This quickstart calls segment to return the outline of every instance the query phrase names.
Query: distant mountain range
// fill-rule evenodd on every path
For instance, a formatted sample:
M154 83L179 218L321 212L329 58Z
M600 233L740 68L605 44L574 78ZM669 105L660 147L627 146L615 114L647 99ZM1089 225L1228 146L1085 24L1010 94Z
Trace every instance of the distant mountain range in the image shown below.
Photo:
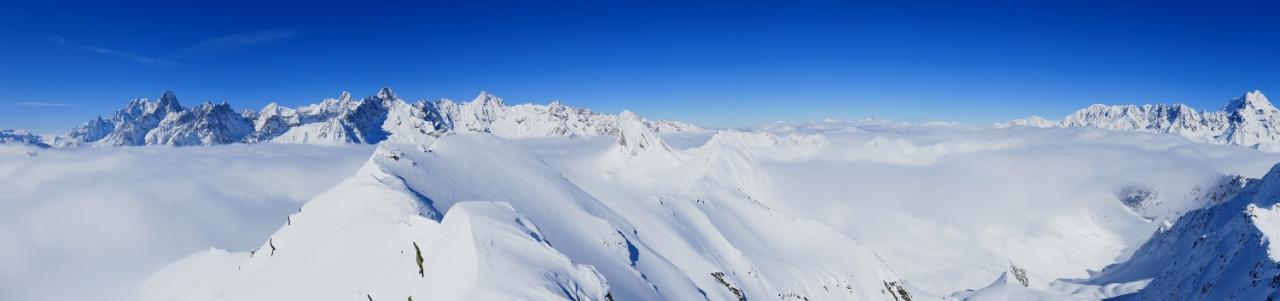
M7 130L0 133L0 142L21 143L53 147L163 145L184 146L229 144L233 143L372 144L384 141L420 143L454 132L484 132L507 138L558 136L581 136L612 135L618 132L618 115L597 113L588 109L569 107L558 101L546 105L528 104L506 105L501 98L484 92L468 103L447 100L407 102L399 97L389 88L384 87L373 96L357 99L344 91L339 97L326 99L319 103L291 108L272 103L258 111L245 110L238 112L227 103L217 104L206 102L190 108L183 107L173 92L166 91L157 99L133 99L119 111L92 119L73 129L65 135L44 139L22 130ZM662 120L641 120L644 126L658 133L703 132L702 128L685 122Z
M131 100L120 110L88 121L61 136L43 138L21 129L0 130L0 143L19 143L47 147L162 145L184 146L241 143L348 144L373 144L383 141L420 143L454 132L482 132L506 138L615 135L619 132L619 115L598 113L587 109L567 106L558 101L546 105L530 104L508 105L494 95L482 92L470 102L455 102L448 99L408 102L400 98L389 88L384 87L373 96L357 99L347 92L319 103L290 108L272 103L257 111L236 111L227 103L217 104L206 102L190 108L182 107L173 92L167 91L154 100L144 98ZM996 125L1000 127L1086 128L1175 134L1196 142L1243 146L1268 151L1280 151L1280 111L1258 90L1233 99L1219 111L1199 111L1184 104L1128 105L1091 105L1056 121L1034 115ZM678 121L641 119L641 124L657 133L693 133L707 131L695 125Z
M48 145L43 141L41 137L25 130L19 129L0 129L0 144L27 144L42 147L48 147Z
M1197 142L1243 146L1270 151L1280 151L1280 111L1259 91L1253 91L1231 100L1220 111L1198 111L1184 104L1132 105L1106 105L1096 104L1077 111L1059 120L1050 120L1037 116L1014 120L1000 125L1011 126L1078 128L1093 128L1175 134Z

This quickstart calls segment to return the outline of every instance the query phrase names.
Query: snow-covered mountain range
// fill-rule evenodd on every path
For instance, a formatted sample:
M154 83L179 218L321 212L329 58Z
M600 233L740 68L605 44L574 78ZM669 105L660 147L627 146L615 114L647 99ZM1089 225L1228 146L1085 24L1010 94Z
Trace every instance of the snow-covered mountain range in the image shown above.
M155 100L137 99L128 102L123 109L106 116L92 119L66 134L53 139L53 146L66 147L85 145L98 146L166 145L180 146L270 142L275 143L332 144L360 143L372 144L384 141L407 143L423 143L445 134L457 132L484 132L507 138L610 135L617 132L616 123L617 115L597 113L587 109L569 107L558 101L545 105L528 104L508 105L499 97L483 92L470 102L456 102L449 100L407 102L388 88L382 88L373 96L357 99L347 92L319 103L291 108L272 103L258 111L236 111L228 104L203 103L192 108L184 108L173 93L167 91ZM643 126L660 133L701 132L702 128L684 122L661 120L642 120Z
M1059 120L1050 120L1037 116L1014 120L1001 125L1003 126L1094 128L1176 134L1197 142L1245 146L1270 151L1280 151L1280 111L1258 90L1233 99L1219 111L1198 111L1184 104L1165 105L1106 105L1096 104L1077 111Z
M40 147L48 147L49 145L45 143L41 137L25 130L19 129L0 129L0 144L15 144L30 145Z
M296 200L310 199L295 214L279 214L251 241L259 246L202 251L167 265L142 286L142 300L918 300L1263 300L1280 297L1280 249L1271 244L1280 234L1280 166L1258 179L1227 173L1200 173L1199 167L1238 164L1260 167L1251 176L1261 175L1277 154L1190 141L1268 148L1277 111L1260 92L1249 93L1216 112L1197 112L1185 106L1093 106L1057 122L1034 117L1008 123L1016 129L930 124L844 123L834 120L802 124L771 124L756 130L707 131L682 122L646 120L627 110L612 116L555 103L510 105L486 93L462 104L448 100L407 102L385 87L372 96L355 100L348 92L316 104L291 108L273 104L257 111L236 111L226 103L183 107L169 91L156 100L136 99L114 114L93 119L63 136L47 140L20 130L0 131L0 142L73 148L68 151L21 147L17 161L0 171L35 179L9 182L10 192L43 186L37 171L81 168L55 159L112 152L237 151L291 147L286 156L305 149L365 148L362 168L321 194L307 193ZM161 145L241 145L215 148L78 148L74 146ZM53 168L38 168L23 162L50 155ZM377 146L313 147L281 144L373 144ZM90 165L109 175L120 165L108 163ZM232 183L244 183L244 172L227 172ZM582 137L573 139L516 139L532 137ZM125 196L167 198L167 193ZM240 164L244 170L258 171L257 164ZM217 198L218 188L199 192Z

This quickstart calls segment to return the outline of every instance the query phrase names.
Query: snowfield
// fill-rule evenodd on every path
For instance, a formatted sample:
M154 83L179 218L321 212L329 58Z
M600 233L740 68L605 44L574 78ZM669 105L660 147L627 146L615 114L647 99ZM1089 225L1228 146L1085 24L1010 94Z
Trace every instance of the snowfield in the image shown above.
M1244 147L1199 143L1177 135L1136 131L1028 126L988 127L951 124L907 124L873 120L767 124L751 129L659 133L659 125L626 111L607 119L609 132L589 135L551 135L530 129L514 132L459 131L363 146L244 144L194 148L146 147L56 149L16 145L0 147L0 225L0 300L491 300L1097 300L1110 298L1215 300L1266 296L1276 267L1277 213L1273 167L1280 155ZM1155 264L1171 260L1224 271L1212 275ZM470 124L489 124L485 116L449 117ZM1233 253L1229 264L1206 259ZM1179 218L1185 213L1212 223Z

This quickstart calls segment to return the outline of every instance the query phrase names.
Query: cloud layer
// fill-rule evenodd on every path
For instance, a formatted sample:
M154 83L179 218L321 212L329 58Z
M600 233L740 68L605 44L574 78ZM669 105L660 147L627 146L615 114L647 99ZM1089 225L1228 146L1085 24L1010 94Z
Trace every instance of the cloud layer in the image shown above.
M807 160L765 164L778 190L774 206L839 227L875 248L896 272L933 293L944 294L988 285L1012 262L1049 279L1087 277L1086 269L1098 269L1124 256L1125 249L1143 242L1158 224L1147 222L1124 207L1115 196L1122 187L1137 185L1162 189L1165 202L1184 208L1195 206L1191 192L1194 186L1206 186L1220 174L1239 174L1258 178L1280 160L1280 154L1266 153L1239 147L1199 144L1171 135L1084 129L994 129L981 127L823 122L819 123L770 125L766 128L779 133L822 134L831 141L831 148Z
M773 192L760 198L767 206L833 225L876 250L892 269L914 285L939 294L986 285L1012 262L1044 277L1080 277L1123 256L1126 248L1142 242L1156 226L1127 211L1117 200L1116 191L1131 184L1162 188L1167 201L1189 205L1191 187L1206 184L1218 174L1261 175L1280 159L1280 155L1236 147L1196 144L1176 136L1086 129L1040 129L824 122L808 124L774 124L765 128L779 134L820 134L829 142L795 156L759 157L758 168L769 180L747 190ZM164 264L210 246L242 251L254 247L307 199L352 174L368 157L371 146L326 147L269 144L187 148L147 147L41 151L22 148L0 147L0 208L0 300L132 300L138 285ZM529 146L551 163L592 157L593 149L612 146L612 139L531 140ZM673 141L675 146L696 147L706 141L695 138Z
M68 107L73 105L65 103L41 102L19 102L14 105L29 107Z
M214 246L243 250L256 246L261 239L284 223L283 217L301 206L302 202L353 174L372 150L369 146L325 147L277 145L238 145L201 148L146 147L39 151L8 146L0 148L0 196L0 300L136 300L138 285L159 267L191 253Z

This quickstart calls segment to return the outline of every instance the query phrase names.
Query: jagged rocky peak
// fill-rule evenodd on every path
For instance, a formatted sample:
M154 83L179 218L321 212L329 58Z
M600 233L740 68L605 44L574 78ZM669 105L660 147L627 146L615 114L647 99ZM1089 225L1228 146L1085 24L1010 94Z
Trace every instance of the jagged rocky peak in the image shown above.
M1225 106L1223 110L1229 112L1252 112L1256 113L1275 112L1278 110L1276 108L1259 89L1254 91L1245 93L1243 96L1233 99Z
M250 119L237 112L227 103L215 104L211 102L206 102L187 110L169 114L153 129L146 133L146 144L155 145L190 146L199 145L215 145L239 142L253 131L254 127Z
M634 155L650 150L660 150L666 152L670 152L669 148L654 131L645 125L644 121L631 111L626 110L618 115L617 127L619 131L617 142L623 151L628 153Z
M499 106L505 106L503 99L496 96L485 91L481 91L477 97L473 99L473 102L482 104L486 105Z
M166 90L162 94L158 99L158 106L168 108L172 108L181 109L176 96L173 91Z
M265 106L261 109L259 115L277 115L281 113L286 110L291 110L290 108L284 107L275 102L271 102Z
M184 109L179 102L173 91L164 91L161 96L153 101L151 99L143 98L134 99L127 103L124 109L116 114L131 115L141 114L156 115L162 115L172 112L180 111Z
M376 95L376 98L382 100L387 101L396 100L400 99L393 90L389 87L383 86L385 87L380 88ZM341 97L349 99L351 94L345 91L344 90Z
M13 144L30 145L40 147L48 147L49 145L45 143L41 137L23 129L0 129L0 144Z

